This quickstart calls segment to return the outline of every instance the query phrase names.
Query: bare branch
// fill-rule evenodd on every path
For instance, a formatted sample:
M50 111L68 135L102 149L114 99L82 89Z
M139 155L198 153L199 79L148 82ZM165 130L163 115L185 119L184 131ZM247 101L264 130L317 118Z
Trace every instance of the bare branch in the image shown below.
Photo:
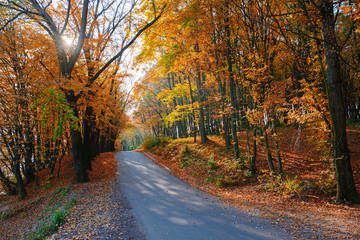
M71 7L71 0L68 0L68 7L66 16L64 24L62 30L61 29L60 34L61 36L64 32L67 26L69 20Z
M152 4L154 13L155 18L156 16L156 9L155 2L156 1L152 0Z
M82 49L83 44L85 39L86 33L86 29L88 14L89 0L84 0L82 12L81 22L80 27L80 31L77 44L73 53L69 60L68 71L71 72L71 69L74 67L75 63L79 56Z
M159 15L152 20L152 21L148 23L138 31L136 35L123 47L122 47L120 51L107 62L92 78L91 80L90 78L89 85L90 85L99 77L101 73L105 71L116 59L121 58L121 57L126 50L130 47L143 32L154 24L162 15L167 5L164 5Z

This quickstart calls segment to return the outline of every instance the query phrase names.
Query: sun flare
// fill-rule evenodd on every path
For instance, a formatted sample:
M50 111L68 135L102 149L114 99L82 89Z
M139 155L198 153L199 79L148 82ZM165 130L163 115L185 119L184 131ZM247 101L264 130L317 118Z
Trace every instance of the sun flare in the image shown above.
M62 37L64 42L67 46L71 46L74 45L74 39L73 38L69 38L69 37L64 36Z

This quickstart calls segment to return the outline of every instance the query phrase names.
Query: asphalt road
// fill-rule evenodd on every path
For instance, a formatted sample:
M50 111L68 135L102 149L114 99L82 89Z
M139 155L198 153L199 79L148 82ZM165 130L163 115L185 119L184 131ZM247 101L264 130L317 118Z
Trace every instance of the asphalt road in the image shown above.
M118 162L118 180L123 191L140 222L140 230L144 232L148 239L153 240L193 240L208 239L229 240L234 239L238 240L253 239L293 239L292 235L277 225L273 225L270 220L257 217L234 209L221 203L215 198L195 188L173 176L165 170L159 167L140 152L120 152L115 155Z

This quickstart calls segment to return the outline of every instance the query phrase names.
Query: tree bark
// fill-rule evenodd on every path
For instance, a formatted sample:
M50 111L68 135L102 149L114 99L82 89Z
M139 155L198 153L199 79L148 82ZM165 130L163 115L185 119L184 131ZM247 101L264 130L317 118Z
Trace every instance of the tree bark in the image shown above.
M87 167L85 163L84 154L83 148L82 137L80 130L81 129L77 129L71 128L71 132L72 148L73 161L75 182L78 183L87 182L88 180ZM74 115L77 119L78 117L78 111L75 106L74 108L73 106ZM77 127L80 128L80 126Z
M196 78L196 82L198 95L199 109L199 118L200 132L201 142L202 144L206 143L208 139L206 134L205 125L205 120L203 104L204 100L204 95L202 87L202 81L201 72L199 68L198 71ZM197 44L195 47L195 51L199 52L199 47Z
M92 135L92 131L95 127L93 125L93 108L89 106L87 106L85 110L85 115L83 121L83 128L84 126L83 135L83 140L84 162L86 166L87 169L91 171L92 170L91 166L91 162L95 156L95 154L93 150L95 147L93 146Z
M271 153L268 141L268 136L266 132L266 128L262 129L262 133L263 133L265 149L267 158L267 160L271 173L275 173L275 169L273 163L273 159L271 155Z
M252 157L250 163L250 170L253 175L256 174L257 169L256 168L256 164L257 148L257 142L256 140L257 132L256 128L254 128L253 133L253 152Z
M24 174L26 181L27 184L34 180L35 176L35 169L34 164L32 160L34 148L33 143L34 140L32 132L29 125L30 124L28 120L26 124L28 125L25 134L25 139L26 137L25 144L25 161Z
M283 170L282 165L282 161L280 153L280 150L277 139L277 134L275 125L273 122L272 133L273 131L274 144L276 152L278 167L278 174L281 175Z
M20 164L21 163L17 162L13 164L12 165L12 170L15 176L16 180L16 184L19 195L21 199L24 199L27 195L27 194L23 180L21 174L20 168Z
M335 20L333 2L329 0L321 0L319 6L322 19L322 32L324 39L324 50L326 67L329 107L331 116L332 138L332 142L334 154L334 160L336 168L337 193L336 197L336 201L340 203L346 201L360 202L360 198L355 186L347 142L346 123L346 118L344 100L344 95L343 91L344 85L340 72L340 49L337 43L335 31Z
M233 64L231 58L231 53L230 46L228 46L228 51L227 55L228 67L229 87L230 92L231 104L231 124L232 136L233 140L235 157L238 159L240 157L240 153L238 141L237 132L237 112L236 114L237 109L236 98L236 94L235 83L233 75Z

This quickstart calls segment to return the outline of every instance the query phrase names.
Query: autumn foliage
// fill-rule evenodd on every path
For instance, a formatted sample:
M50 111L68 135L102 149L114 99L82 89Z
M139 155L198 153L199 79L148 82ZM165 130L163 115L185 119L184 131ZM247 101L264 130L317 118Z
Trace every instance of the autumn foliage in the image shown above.
M22 199L27 195L25 185L35 180L38 184L38 173L43 169L49 169L49 176L56 174L56 166L60 167L64 155L73 154L74 179L76 183L89 181L88 172L92 170L91 162L99 153L115 151L115 142L119 133L125 126L128 118L125 113L127 98L123 86L125 79L129 79L130 75L121 63L124 59L124 54L141 34L159 19L164 9L164 5L158 5L151 1L139 3L135 1L55 1L4 1L0 2L0 76L0 183L8 194L18 193ZM135 18L142 16L142 20Z
M263 146L269 171L273 176L287 174L283 167L284 157L278 133L279 129L297 129L297 133L289 130L289 134L301 134L304 130L308 133L305 137L315 149L320 149L330 163L328 167L337 183L337 202L349 201L360 202L354 181L346 134L346 121L357 124L360 120L359 103L358 55L357 57L359 26L359 6L357 2L323 0L319 1L225 1L195 1L173 1L168 7L168 11L144 37L143 50L138 58L138 63L150 63L145 76L135 89L135 98L139 106L134 115L138 122L155 137L186 138L191 136L195 143L200 136L202 144L206 143L210 135L222 136L226 149L233 149L236 161L240 162L245 158L251 175L257 174L258 170L259 146ZM246 149L240 147L242 140L247 142ZM299 137L293 144L298 145Z

